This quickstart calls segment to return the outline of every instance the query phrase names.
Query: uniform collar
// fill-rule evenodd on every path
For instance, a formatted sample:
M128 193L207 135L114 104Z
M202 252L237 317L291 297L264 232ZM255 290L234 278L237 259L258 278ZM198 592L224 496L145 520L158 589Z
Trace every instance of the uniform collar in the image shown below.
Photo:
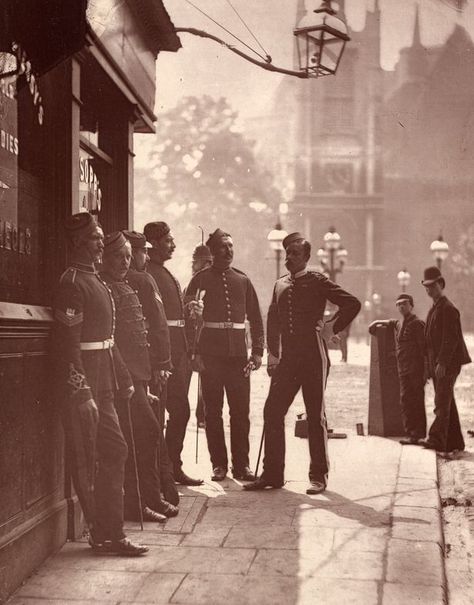
M95 266L92 264L88 264L77 262L73 262L71 266L75 269L83 272L88 273L94 274L97 273Z
M298 272L293 275L291 275L291 279L295 280L296 279L305 276L307 273L308 272L307 269L304 269Z

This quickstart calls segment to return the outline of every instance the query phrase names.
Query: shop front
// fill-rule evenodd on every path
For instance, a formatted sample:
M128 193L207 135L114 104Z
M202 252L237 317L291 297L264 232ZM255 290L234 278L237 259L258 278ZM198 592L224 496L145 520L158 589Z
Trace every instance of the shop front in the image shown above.
M68 479L59 409L53 405L48 357L49 333L52 319L49 307L54 286L67 264L67 251L61 225L68 214L85 210L95 213L106 231L132 227L133 181L133 132L153 132L155 85L155 59L159 51L175 51L181 46L161 0L86 2L82 0L55 1L27 0L21 3L12 0L0 9L0 575L0 603L44 558L78 533L81 513Z

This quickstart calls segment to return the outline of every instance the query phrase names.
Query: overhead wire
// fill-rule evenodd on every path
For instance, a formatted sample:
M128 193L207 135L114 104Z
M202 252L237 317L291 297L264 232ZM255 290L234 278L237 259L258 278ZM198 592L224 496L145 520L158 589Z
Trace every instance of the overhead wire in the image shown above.
M250 28L243 18L239 13L232 3L231 0L226 0L227 4L230 6L241 22L253 38L263 52L267 58L271 60L271 58L269 54L263 46L252 30Z
M272 61L268 54L263 55L249 45L212 17L202 9L196 5L190 0L185 0L187 3L223 30L256 55L261 59L266 62Z

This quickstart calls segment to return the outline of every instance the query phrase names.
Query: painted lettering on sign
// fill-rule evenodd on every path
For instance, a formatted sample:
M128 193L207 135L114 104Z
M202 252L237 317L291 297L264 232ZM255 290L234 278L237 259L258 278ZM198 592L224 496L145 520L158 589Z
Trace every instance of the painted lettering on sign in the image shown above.
M80 182L79 186L80 200L81 206L92 213L97 213L101 211L102 197L102 193L99 180L95 171L92 165L92 160L82 149L79 161L79 178Z
M12 45L12 49L17 58L17 71L18 75L24 75L36 110L37 119L39 124L42 125L44 118L44 110L42 102L42 98L39 89L38 82L32 70L32 65L27 56L26 53L16 41Z

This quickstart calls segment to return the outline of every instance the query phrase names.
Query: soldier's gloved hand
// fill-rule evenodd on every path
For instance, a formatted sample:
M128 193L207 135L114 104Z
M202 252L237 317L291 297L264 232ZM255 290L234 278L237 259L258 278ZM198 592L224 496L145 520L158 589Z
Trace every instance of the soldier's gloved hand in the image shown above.
M267 363L267 373L270 377L273 376L279 364L279 358L276 357L270 353L268 354Z
M168 379L171 374L171 372L166 370L154 370L153 373L153 382L158 385L158 384L162 385L166 384L166 383Z
M89 425L94 425L98 423L99 418L99 414L97 406L93 399L89 399L85 401L78 404L78 411L82 419Z
M205 367L201 355L197 354L191 359L191 367L194 372L198 372L199 373L203 371L204 371Z
M201 300L193 300L188 303L188 310L191 317L191 318L196 319L200 317L202 317L204 308L204 302Z
M131 398L133 395L135 391L134 386L132 385L125 389L120 389L118 393L119 398L127 400Z
M252 354L250 357L249 361L245 367L244 368L244 375L245 377L249 377L251 372L257 370L261 367L262 363L262 358L261 356L256 354Z

